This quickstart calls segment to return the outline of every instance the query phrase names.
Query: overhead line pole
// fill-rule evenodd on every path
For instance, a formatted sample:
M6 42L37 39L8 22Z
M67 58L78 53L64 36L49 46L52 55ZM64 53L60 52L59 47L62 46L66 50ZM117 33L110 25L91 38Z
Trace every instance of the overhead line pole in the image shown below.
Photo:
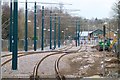
M60 15L58 18L58 46L60 49L60 35L61 37L60 33L61 35L60 24Z
M44 6L42 6L42 32L41 37L42 35L41 42L41 50L44 50Z
M76 41L76 48L77 46L77 37L78 39L77 34L77 29L78 23L76 19L76 39L75 37Z
M80 21L78 21L78 46L80 46Z
M52 49L52 16L51 15L52 11L50 11L50 49Z
M13 20L13 47L12 60L12 70L17 70L17 66L18 62L17 64L18 60L18 56L17 58L18 54L18 0L14 0L14 7Z
M12 0L10 2L10 20L9 33L9 50L11 53L13 49L12 48L12 41L13 39L12 40L13 37L12 33L13 35L12 30L13 32L13 18L12 5Z
M103 58L103 76L105 76L105 53L106 55L105 48L105 39L106 35L105 37L106 33L106 27L104 23L103 28L103 34L104 40L103 51L104 51Z
M27 51L28 51L28 15L27 4L27 0L26 0L25 5L25 37L24 46L24 50Z
M26 3L25 7L26 7L26 11L25 11L25 45L24 45L24 48L26 52L28 50L28 38L27 37L28 37L27 33L28 32L27 29L28 29L28 23L27 23L27 3L34 3L34 2L27 2L27 0L26 0L26 2L20 2L20 3ZM42 27L43 29L42 29L42 38L41 38L41 50L44 50L44 8L42 8ZM36 6L35 6L35 8L34 8L35 10L34 10L34 51L36 51L37 47L36 47L37 43L36 43L36 39L38 38L36 37L36 12L35 11L36 11ZM44 2L35 2L35 5L36 5L36 3L40 3L40 4L58 4L58 5L72 5L72 4L63 4L63 3L46 3L46 2L44 3ZM56 48L56 36L54 36L54 48ZM59 39L58 39L58 47L60 47L60 37L59 36L60 36L60 32L58 32L59 33L59 36L58 37L59 37ZM51 45L53 44L50 42L50 49L51 49ZM56 29L54 33L56 33ZM55 23L55 26L56 26L56 23ZM59 24L59 27L60 27L60 24ZM55 18L56 18L56 15ZM59 22L60 22L60 21ZM55 27L56 28L56 27ZM59 29L60 29L60 28ZM56 35L56 34L55 34ZM50 40L51 41L51 40Z
M34 50L35 52L37 48L36 44L37 46L36 40L37 36L35 35L37 34L36 31L36 3L35 1L34 8Z
M56 17L54 19L54 50L56 47ZM56 14L54 15L56 16Z

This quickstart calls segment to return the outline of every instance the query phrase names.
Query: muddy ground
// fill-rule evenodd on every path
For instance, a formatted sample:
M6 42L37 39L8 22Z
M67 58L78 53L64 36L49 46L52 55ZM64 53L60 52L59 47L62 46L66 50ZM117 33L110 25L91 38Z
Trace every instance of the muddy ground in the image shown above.
M114 53L110 52L100 52L95 49L93 50L88 49L86 52L78 52L78 53L73 55L69 55L65 57L64 58L67 64L69 64L69 68L67 69L59 69L61 70L60 72L67 77L88 77L96 75L98 75L102 77L104 76L107 77L116 77L114 78L118 77L118 69L120 69L118 63L119 61ZM60 65L62 65L61 63Z

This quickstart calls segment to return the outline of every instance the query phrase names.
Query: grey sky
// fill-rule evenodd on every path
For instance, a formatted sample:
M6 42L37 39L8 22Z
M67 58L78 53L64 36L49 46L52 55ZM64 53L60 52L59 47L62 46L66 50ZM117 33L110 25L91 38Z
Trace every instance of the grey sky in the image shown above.
M113 5L116 1L117 0L41 0L44 2L59 3L60 2L65 3L69 3L73 5L64 5L64 9L80 9L80 11L78 12L73 12L76 14L83 17L91 19L92 18L97 18L95 17L100 18L104 18L112 16L111 15L112 9L111 9ZM40 0L28 0L28 2L30 1L34 2L32 1L42 1ZM17 0L20 1L26 1L24 0ZM53 5L56 6L58 7L58 5Z

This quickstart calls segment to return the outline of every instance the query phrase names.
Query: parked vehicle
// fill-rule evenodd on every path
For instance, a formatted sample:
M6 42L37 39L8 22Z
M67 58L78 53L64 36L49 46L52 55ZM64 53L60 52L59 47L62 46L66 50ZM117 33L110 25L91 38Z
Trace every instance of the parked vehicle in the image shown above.
M106 40L105 41L105 45L103 40L102 42L101 40L99 43L97 48L99 51L103 51L103 50L105 46L105 50L110 51L110 44L111 44L109 39L108 39Z

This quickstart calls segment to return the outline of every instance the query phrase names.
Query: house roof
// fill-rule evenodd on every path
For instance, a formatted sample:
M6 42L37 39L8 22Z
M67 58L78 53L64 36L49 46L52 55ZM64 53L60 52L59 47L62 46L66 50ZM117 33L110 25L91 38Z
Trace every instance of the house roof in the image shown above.
M99 29L97 29L93 31L89 34L96 32L97 31L99 31L103 32L103 30Z

